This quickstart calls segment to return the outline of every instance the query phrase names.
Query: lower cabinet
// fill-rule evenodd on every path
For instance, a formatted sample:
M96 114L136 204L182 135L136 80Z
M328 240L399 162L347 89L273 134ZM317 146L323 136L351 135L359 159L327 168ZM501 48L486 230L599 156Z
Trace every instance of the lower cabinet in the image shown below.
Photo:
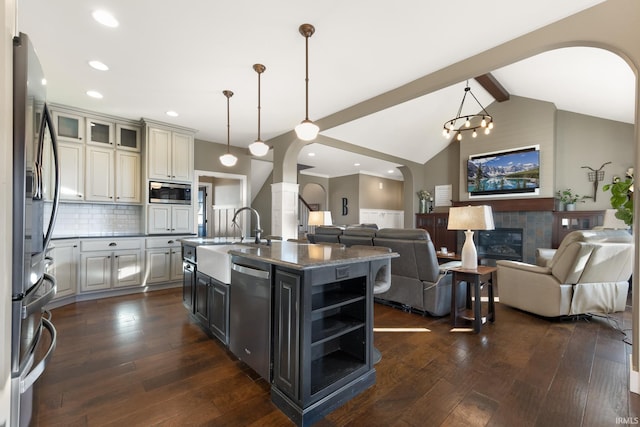
M148 284L172 282L182 280L183 272L183 264L181 248L181 244L178 237L156 237L156 238L146 238L146 266L145 283Z
M195 316L204 328L208 330L217 338L226 345L228 344L229 332L229 285L220 282L203 273L196 271L195 278L195 291L194 312Z
M58 299L76 294L77 290L79 266L79 240L56 240L54 243L55 247L53 255L54 263L54 275L56 278L57 288L56 295L54 299Z
M229 285L221 283L211 278L211 285L209 289L208 303L209 313L209 329L213 335L226 345L228 345L229 337Z
M183 304L192 315L194 312L194 307L195 275L195 265L189 262L185 261L183 263Z
M129 251L123 250L124 251L102 252L89 252L81 254L81 290L84 292L98 290L107 290L112 288L136 286L141 284L141 267L142 263L141 250L133 250Z
M103 290L108 290L114 288L138 286L142 284L142 275L143 263L140 239L94 239L81 241L80 270L81 270L80 291L85 292Z
M273 363L273 383L277 391L272 391L272 400L286 413L302 418L305 425L320 417L334 404L341 404L350 399L363 384L373 384L375 379L370 348L372 341L372 310L367 288L369 273L369 263L365 262L336 267L325 267L302 273L277 267L275 274L275 303Z

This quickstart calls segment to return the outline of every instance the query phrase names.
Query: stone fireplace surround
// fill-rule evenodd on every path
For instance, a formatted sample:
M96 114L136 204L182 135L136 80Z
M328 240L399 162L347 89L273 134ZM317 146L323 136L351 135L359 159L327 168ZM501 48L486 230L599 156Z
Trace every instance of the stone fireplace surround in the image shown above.
M453 206L482 205L488 205L492 207L495 228L523 228L523 262L535 264L535 248L551 248L552 240L554 198L529 198L524 199L477 200L460 202L453 202ZM464 242L464 235L460 232L457 240L460 248Z

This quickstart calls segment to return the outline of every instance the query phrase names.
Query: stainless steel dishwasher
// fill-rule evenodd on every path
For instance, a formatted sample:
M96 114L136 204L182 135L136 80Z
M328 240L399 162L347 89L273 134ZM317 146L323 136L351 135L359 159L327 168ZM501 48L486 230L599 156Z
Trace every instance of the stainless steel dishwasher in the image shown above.
M248 365L266 380L270 382L271 366L271 264L234 256L232 260L231 280L229 301L230 311L229 347L233 354Z

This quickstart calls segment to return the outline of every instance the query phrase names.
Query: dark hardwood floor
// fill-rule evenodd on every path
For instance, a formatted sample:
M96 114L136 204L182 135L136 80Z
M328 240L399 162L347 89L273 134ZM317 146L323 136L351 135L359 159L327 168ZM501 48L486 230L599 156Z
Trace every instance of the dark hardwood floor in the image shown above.
M480 334L450 332L449 318L430 318L375 304L375 326L386 330L375 332L375 343L384 356L377 366L377 384L315 424L319 426L615 426L640 415L640 396L628 392L630 346L623 342L624 335L614 328L616 322L623 328L631 328L631 309L611 316L613 321L594 317L589 320L549 321L497 304L496 324L485 325ZM199 425L222 426L292 426L292 422L270 402L269 385L189 319L181 301L181 289L176 289L77 303L53 310L53 320L58 332L58 344L52 362L39 382L39 414L35 423L40 426L180 426ZM404 332L401 328L426 328Z

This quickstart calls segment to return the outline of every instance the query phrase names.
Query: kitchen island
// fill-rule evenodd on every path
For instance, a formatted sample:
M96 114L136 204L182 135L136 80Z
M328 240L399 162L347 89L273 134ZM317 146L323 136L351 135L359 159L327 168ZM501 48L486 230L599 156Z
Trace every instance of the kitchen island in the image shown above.
M331 246L288 242L274 242L269 246L260 244L234 245L229 250L232 271L228 302L231 321L228 331L230 350L270 382L272 401L299 426L310 425L376 383L373 361L373 284L390 269L390 258L398 255L367 249L340 248Z

